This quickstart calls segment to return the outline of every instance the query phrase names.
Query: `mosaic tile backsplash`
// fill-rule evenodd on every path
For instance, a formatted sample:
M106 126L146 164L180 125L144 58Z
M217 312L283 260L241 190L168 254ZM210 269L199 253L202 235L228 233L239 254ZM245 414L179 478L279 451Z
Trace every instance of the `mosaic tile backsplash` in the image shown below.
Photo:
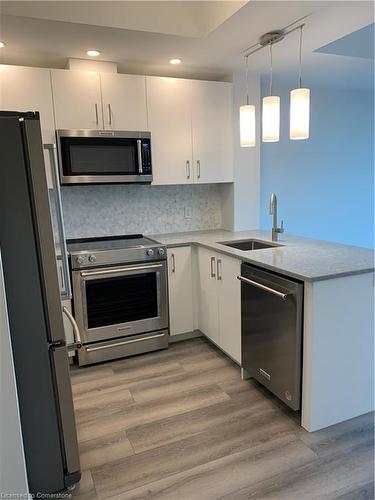
M220 185L151 186L147 185L112 185L94 186L62 186L62 196L64 219L67 238L75 238L97 236L107 236L131 233L141 233L148 234L213 229L219 229L222 223ZM191 219L185 218L185 210L186 206L191 213Z

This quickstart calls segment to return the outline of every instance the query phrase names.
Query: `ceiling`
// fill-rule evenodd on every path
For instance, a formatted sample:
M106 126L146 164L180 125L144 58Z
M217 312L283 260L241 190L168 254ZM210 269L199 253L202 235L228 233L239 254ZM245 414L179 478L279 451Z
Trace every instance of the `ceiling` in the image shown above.
M257 42L262 33L285 26L305 16L303 55L303 78L308 85L371 89L373 85L373 60L363 56L371 52L369 35L365 28L375 21L373 2L359 1L250 1L246 2L228 1L140 1L136 2L116 1L29 1L0 2L0 38L8 44L1 51L1 63L64 68L69 57L84 58L87 48L97 48L102 51L98 59L118 62L118 71L123 72L214 79L230 79L232 72L244 69L243 50ZM277 89L278 82L297 81L298 49L298 32L294 32L274 47L274 84ZM267 75L269 60L268 52L266 48L249 58L250 72ZM167 63L170 57L183 57L183 65L173 67Z

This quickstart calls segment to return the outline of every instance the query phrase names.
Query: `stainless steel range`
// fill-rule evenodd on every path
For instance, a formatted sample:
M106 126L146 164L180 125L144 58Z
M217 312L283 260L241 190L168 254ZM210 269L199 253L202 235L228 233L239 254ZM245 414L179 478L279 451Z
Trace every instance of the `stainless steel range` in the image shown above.
M79 239L67 241L71 269L75 318L81 335L82 346L78 351L78 365L83 365L132 355L168 347L168 313L166 247L151 239L138 234L112 237Z

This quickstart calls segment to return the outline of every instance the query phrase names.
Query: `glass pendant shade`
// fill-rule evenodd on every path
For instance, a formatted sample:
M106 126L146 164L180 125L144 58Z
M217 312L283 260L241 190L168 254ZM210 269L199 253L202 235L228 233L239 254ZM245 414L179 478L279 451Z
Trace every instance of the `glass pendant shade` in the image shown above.
M241 105L240 108L240 147L254 147L256 143L255 126L255 105Z
M279 141L280 123L280 96L268 96L263 98L262 117L262 138L263 142L275 142Z
M290 91L290 140L303 140L309 138L310 105L310 90L306 88L298 88Z

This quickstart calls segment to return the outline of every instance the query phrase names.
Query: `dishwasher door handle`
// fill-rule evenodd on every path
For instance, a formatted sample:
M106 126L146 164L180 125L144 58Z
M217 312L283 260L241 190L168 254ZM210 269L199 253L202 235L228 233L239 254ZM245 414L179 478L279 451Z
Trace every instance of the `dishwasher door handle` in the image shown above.
M237 279L245 283L256 287L272 294L279 297L280 298L285 301L290 294L286 293L287 294L278 291L272 288L245 277L244 277L240 275L236 277L238 278Z

